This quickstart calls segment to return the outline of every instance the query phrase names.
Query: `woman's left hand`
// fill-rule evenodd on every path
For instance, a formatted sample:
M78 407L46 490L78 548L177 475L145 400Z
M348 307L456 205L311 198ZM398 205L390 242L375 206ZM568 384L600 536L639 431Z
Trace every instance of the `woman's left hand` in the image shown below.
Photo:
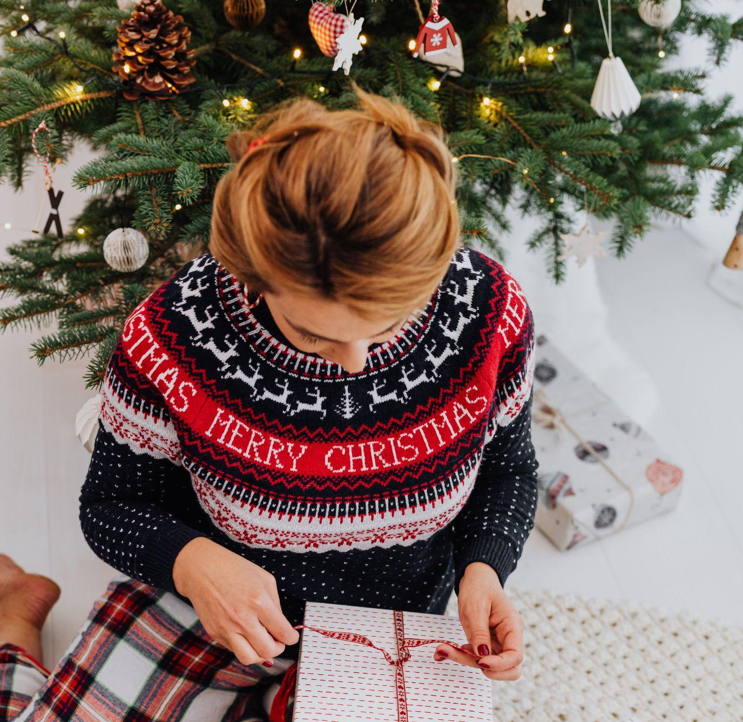
M468 565L460 582L458 598L458 614L469 643L463 647L481 656L476 659L446 644L436 647L435 658L439 661L446 659L482 669L487 677L494 680L513 681L521 677L521 665L523 657L523 620L506 596L497 574L491 566L481 562L475 562Z

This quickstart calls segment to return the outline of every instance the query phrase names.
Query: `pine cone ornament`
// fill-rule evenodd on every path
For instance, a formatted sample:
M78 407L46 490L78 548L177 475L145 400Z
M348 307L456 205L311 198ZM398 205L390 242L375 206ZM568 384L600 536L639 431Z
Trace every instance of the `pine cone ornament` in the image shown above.
M192 36L190 30L185 24L181 15L176 15L165 7L160 0L140 0L134 7L131 17L118 26L118 51L113 52L114 70L127 84L122 95L128 100L137 100L143 92L147 98L170 97L195 81L190 69L196 62L193 51L187 48Z

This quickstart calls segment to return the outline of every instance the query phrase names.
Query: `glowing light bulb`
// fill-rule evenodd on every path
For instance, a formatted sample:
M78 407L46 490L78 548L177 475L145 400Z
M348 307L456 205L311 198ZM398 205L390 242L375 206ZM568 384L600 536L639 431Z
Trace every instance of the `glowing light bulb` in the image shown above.
M520 55L518 59L519 63L524 64L526 59L524 55Z
M85 229L81 227L77 229L78 236L79 235L84 235L85 233Z
M674 92L673 94L673 98L676 99L679 97L679 93L678 92Z
M327 89L322 85L320 85L318 89L320 90L318 91L322 93L326 92Z
M457 157L452 157L451 159L452 163L457 163L459 162L459 158Z
M565 34L569 34L572 33L573 28L571 24L570 23L566 23L563 30Z
M409 50L414 51L416 48L416 41L415 39L411 39L408 43L408 46Z
M28 22L30 18L28 14L24 13L21 17L24 22Z
M60 31L59 34L58 34L61 39L64 39L66 37L66 33L64 31Z
M524 168L522 171L523 175L527 175L529 172L529 168Z
M175 210L177 211L182 209L182 205L179 203L177 203L174 207Z
M296 61L297 60L302 56L302 50L299 48L295 48L293 51L293 57Z
M658 55L658 57L662 59L663 58L667 55L666 54L664 50L659 50Z
M436 79L432 79L429 84L430 89L433 91L437 91L439 90L441 86L441 82L440 81Z
M548 55L548 59L549 61L553 61L555 56L554 55L553 53L549 53Z
M4 225L5 230L6 229L10 229L11 228L11 224L6 222Z
M11 37L17 37L18 34L16 30L12 30L10 33Z
M549 199L549 203L551 204L554 203L554 197L550 197Z
M490 98L486 96L487 97L483 97L482 102L483 105L488 106L490 105L491 101L491 99Z
M240 100L240 102L241 106L245 109L248 109L250 104L248 99L246 98L244 98Z
M567 156L568 155L567 151L563 150L562 149L561 153L563 156Z
M230 103L231 102L227 99L223 99L222 103L224 107L229 107Z
M131 69L130 65L127 63L125 63L123 67L125 73L130 73Z
M554 48L553 46L549 46L548 49L548 53L554 53Z
M368 41L366 36L362 34L358 37L359 42L363 45L365 45L367 42Z
M82 85L78 84L75 87L75 92L79 94L83 92L84 88Z

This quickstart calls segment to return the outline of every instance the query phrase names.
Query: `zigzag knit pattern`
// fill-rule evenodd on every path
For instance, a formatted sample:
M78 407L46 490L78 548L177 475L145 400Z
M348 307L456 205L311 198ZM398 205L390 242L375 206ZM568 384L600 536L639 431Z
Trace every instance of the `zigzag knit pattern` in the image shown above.
M493 566L503 582L514 569L535 520L537 463L530 437L531 390L536 356L533 317L521 288L502 265L478 251L463 247L454 254L448 272L424 308L416 309L390 341L371 345L365 368L357 373L292 345L278 329L265 299L251 310L240 282L208 252L184 266L136 308L127 320L106 371L99 431L81 498L81 522L92 549L123 574L172 590L172 565L181 547L197 536L209 536L276 575L280 593L301 622L300 606L306 599L440 613L468 563L480 560Z

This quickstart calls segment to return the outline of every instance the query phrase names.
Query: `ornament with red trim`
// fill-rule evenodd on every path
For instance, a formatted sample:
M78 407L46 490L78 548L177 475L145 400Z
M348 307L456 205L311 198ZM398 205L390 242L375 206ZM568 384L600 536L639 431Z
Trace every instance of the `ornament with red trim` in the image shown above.
M438 54L446 52L449 48L456 48L459 44L453 27L450 21L438 13L439 0L432 0L430 14L424 23L420 25L413 52L413 57L418 57L419 53L424 53L429 58Z

